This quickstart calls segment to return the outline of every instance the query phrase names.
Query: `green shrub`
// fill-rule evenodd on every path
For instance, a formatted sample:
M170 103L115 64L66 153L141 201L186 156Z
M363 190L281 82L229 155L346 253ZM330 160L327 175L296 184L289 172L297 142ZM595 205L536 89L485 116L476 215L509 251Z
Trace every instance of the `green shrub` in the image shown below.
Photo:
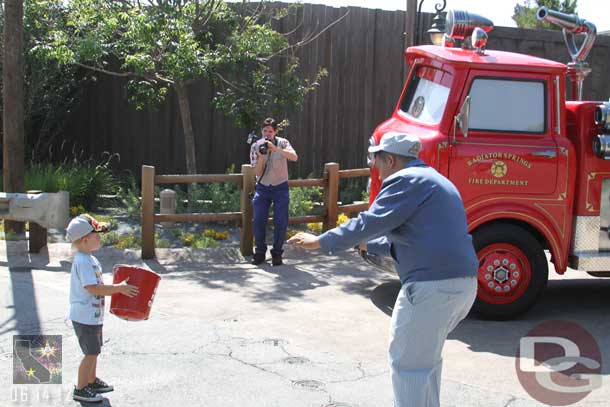
M141 203L140 199L141 193L139 185L134 177L130 176L123 180L117 191L117 198L119 203L126 211L128 215L133 218L139 218L141 213Z
M70 192L70 207L82 206L88 211L95 209L99 202L100 195L116 193L118 184L110 168L111 156L100 164L96 164L93 160L79 161L75 159L58 164L46 162L30 164L26 169L24 176L25 190L39 190L45 192L57 192L63 190ZM0 188L4 188L0 180Z
M220 183L209 183L204 185L197 189L197 202L196 207L200 208L202 212L208 213L225 212L234 212L240 210L241 191L237 183L231 182L222 182ZM228 174L235 174L235 166L231 165L225 173Z
M122 249L140 248L141 246L141 239L138 237L134 235L121 235L118 241L113 245L115 248Z
M339 199L343 205L354 203L352 202L363 200L363 196L368 193L366 191L367 183L367 179L363 178L358 178L354 179L345 179L341 181L340 186L339 195Z
M160 248L169 248L170 246L170 242L166 239L157 239L155 243L155 247Z
M170 229L169 233L171 234L173 238L177 238L181 236L182 234L182 230L178 228L172 228L174 229Z
M203 234L199 235L196 235L192 233L184 233L181 237L182 244L187 247L200 248L215 248L219 247L219 243L214 239Z
M215 239L204 236L201 236L201 237L194 241L194 243L192 247L197 248L215 248L219 247L219 244Z
M120 249L137 248L141 247L141 239L135 235L121 234L117 232L112 232L108 233L102 234L102 246L112 246Z
M241 190L237 183L230 182L216 182L204 184L195 184L191 185L192 210L197 212L206 213L229 212L235 212L240 210ZM188 211L187 198L187 184L180 184L173 187L176 194L176 213L184 213ZM235 174L235 166L233 165L227 169L226 174ZM155 195L158 196L158 190Z
M201 207L202 211L211 213L220 212L234 212L240 210L240 201L241 193L236 183L212 183L206 185L203 189L204 193L201 200L204 201L197 207Z
M118 233L119 232L109 232L111 233L106 233L102 234L102 246L113 246L119 241L121 237Z
M314 203L321 202L323 195L323 191L321 187L298 187L294 188L290 188L289 216L293 217L296 216L303 216L311 214L312 210L314 207Z

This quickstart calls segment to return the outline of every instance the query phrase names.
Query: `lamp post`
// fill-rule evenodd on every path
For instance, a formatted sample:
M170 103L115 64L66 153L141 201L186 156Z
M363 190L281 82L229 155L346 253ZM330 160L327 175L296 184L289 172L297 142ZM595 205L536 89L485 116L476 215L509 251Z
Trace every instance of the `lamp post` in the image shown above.
M445 31L445 21L442 13L446 6L446 0L444 0L434 5L436 11L431 28L427 32L430 36L431 41L434 45L438 45L442 44L443 38ZM420 0L418 5L416 21L415 22L415 45L420 45L422 39L420 33L420 29L422 17L421 10L424 0Z

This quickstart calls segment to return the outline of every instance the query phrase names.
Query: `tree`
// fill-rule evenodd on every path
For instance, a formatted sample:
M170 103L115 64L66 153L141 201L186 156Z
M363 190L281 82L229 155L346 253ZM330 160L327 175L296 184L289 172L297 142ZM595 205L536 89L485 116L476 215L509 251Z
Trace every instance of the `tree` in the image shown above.
M176 93L183 127L187 173L196 173L195 138L192 126L188 87L196 81L206 78L219 88L214 101L216 107L233 119L236 124L249 130L266 112L296 110L302 103L305 96L317 86L317 81L325 73L321 70L315 78L301 79L297 70L299 62L293 51L316 38L313 34L297 43L289 44L287 37L274 29L272 24L287 15L289 9L276 9L269 7L266 1L251 3L245 0L231 4L217 0L73 0L65 4L67 29L51 31L47 37L41 39L37 52L60 63L79 66L90 70L128 79L127 86L129 100L139 109L162 102L171 88ZM37 7L45 8L48 1L37 1Z
M542 29L561 29L556 25L545 22L542 22L537 19L537 12L539 8L545 6L552 10L559 11L568 14L576 13L577 5L577 0L535 0L536 5L532 6L532 0L524 0L524 4L518 4L515 6L513 18L519 28Z
M41 58L35 53L38 45L37 39L43 37L50 30L65 25L65 20L61 9L56 6L60 2L48 3L43 14L41 8L31 7L28 1L24 8L23 27L24 61L24 129L25 163L51 158L57 138L61 134L70 112L80 101L85 82L92 78L85 69L74 66L60 66L57 61ZM4 29L4 15L0 19L0 34ZM0 40L0 54L4 48ZM0 72L2 72L2 64L0 64Z
M3 42L3 128L3 184L5 192L24 192L24 79L23 68L24 64L23 51L23 0L5 0L3 14L4 19ZM5 222L5 228L8 232L23 234L25 224L17 222Z

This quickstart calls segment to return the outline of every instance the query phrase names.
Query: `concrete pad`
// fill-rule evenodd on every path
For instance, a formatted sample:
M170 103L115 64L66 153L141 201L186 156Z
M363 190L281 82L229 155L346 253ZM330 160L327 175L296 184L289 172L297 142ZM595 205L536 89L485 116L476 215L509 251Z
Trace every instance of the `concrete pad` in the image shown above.
M130 406L313 406L392 406L392 396L386 352L390 313L399 285L395 277L367 266L353 251L334 257L309 253L290 247L286 250L284 267L252 267L235 248L209 249L159 249L155 261L141 261L138 252L104 248L95 254L103 265L107 284L113 264L146 265L162 276L149 321L125 322L106 311L104 329L104 344L97 375L115 386L115 391L107 394L103 405ZM72 405L71 392L81 355L73 330L63 322L68 308L69 275L72 253L69 243L52 244L41 254L29 255L15 242L10 242L0 249L0 364L0 405ZM451 335L445 347L441 406L541 406L520 386L515 367L515 354L521 337L542 321L557 319L576 321L592 333L603 351L603 379L608 383L610 359L610 321L606 316L610 305L610 279L596 279L574 271L566 277L554 276L538 306L518 320L501 322L466 319ZM12 385L12 334L39 334L63 335L63 385ZM603 386L580 402L576 406L603 406L610 397L610 386ZM48 397L40 397L42 387Z

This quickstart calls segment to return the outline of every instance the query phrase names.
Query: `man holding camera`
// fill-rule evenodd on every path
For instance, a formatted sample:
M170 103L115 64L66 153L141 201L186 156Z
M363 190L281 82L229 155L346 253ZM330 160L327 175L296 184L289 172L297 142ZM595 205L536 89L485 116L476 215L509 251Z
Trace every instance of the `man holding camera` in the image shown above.
M255 168L257 180L254 197L252 202L254 213L253 225L256 249L252 261L253 266L265 262L267 249L265 238L270 206L273 202L274 208L273 218L274 227L273 247L271 251L273 266L282 265L283 246L288 223L289 194L287 161L298 161L298 156L288 140L277 136L277 122L272 118L266 118L262 125L262 138L251 145L250 156L251 163Z

